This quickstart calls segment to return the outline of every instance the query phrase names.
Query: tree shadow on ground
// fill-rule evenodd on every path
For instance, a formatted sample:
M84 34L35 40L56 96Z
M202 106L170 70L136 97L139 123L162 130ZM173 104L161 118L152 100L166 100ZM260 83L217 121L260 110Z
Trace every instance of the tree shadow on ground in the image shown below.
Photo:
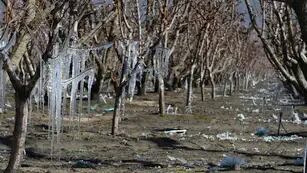
M151 142L155 144L160 148L165 149L180 149L192 151L196 150L200 151L203 149L199 149L186 146L182 145L181 143L176 140L172 139L168 137L149 137L151 138L147 138L143 139L143 140Z
M11 146L13 140L13 136L9 135L11 136L0 136L0 144L2 144L9 147Z
M290 159L292 160L300 158L300 156L296 156L286 155L275 153L268 153L252 152L233 150L212 149L196 148L194 148L182 145L181 143L176 140L172 139L168 137L149 137L151 138L146 138L142 140L148 141L154 143L159 147L163 149L181 149L191 151L201 151L215 153L232 153L244 155L250 157L256 156L273 157L278 157L282 159Z
M300 132L295 132L283 133L279 133L281 134L273 133L269 135L272 136L280 136L285 137L286 136L287 137L295 135L301 137L307 137L307 132L305 131L298 131Z

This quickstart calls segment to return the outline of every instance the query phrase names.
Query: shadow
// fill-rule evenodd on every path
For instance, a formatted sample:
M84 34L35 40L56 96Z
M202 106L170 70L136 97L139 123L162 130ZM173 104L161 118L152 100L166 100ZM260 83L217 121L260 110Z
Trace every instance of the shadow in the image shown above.
M255 153L251 152L239 151L233 151L234 153L241 154L247 156L253 157L254 156L258 156L273 157L278 157L282 159L290 159L292 160L300 158L302 157L298 156L293 156L285 155L274 153Z
M278 135L277 133L271 134L269 135L272 136L285 136L289 137L295 135L296 135L300 137L307 137L307 132L291 132L287 133L281 133Z
M161 148L166 149L172 148L173 149L178 148L181 144L177 141L173 139L166 137L151 137L144 140L149 141L156 144L157 146Z
M246 170L256 170L267 171L271 170L271 171L286 172L296 173L300 173L303 171L297 171L286 169L277 168L272 166L271 167L265 166L250 166L243 169ZM284 166L282 165L276 165L279 166Z
M146 168L146 167L149 168L161 167L162 168L167 167L167 165L165 165L151 161L134 159L124 160L108 160L90 159L84 159L80 158L76 159L63 158L60 160L65 161L72 161L76 163L73 167L78 168L95 168L99 166L112 166L116 165L118 166L133 165L137 165ZM80 163L80 162L83 164L82 166ZM75 165L78 164L79 162L79 165Z
M159 163L154 163L156 162L141 160L133 159L131 160L122 160L123 163L130 163L139 164L143 166L144 167L148 167L152 168L157 167L165 167L167 166Z
M45 154L39 153L36 151L35 152L35 148L27 148L25 149L26 155L28 158L38 159L42 159L47 158L49 157Z
M45 131L49 129L49 126L45 124L42 124L38 125L34 125L34 127L42 130Z
M151 137L149 138L145 138L141 140L143 140L151 142L155 144L160 148L165 149L179 149L191 151L206 151L199 148L194 148L182 145L181 143L176 140L166 137Z
M13 141L13 136L3 136L5 137L0 136L0 144L2 144L6 146L11 147L11 145Z

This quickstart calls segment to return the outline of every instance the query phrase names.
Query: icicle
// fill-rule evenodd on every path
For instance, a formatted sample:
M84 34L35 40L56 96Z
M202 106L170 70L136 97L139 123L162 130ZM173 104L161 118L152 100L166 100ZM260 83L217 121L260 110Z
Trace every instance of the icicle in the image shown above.
M93 74L95 74L93 70L90 76L89 74L88 83L88 106L87 104L88 113L90 113L91 98L91 91L94 80L95 75Z
M124 76L127 77L128 74L131 74L129 82L128 80L128 86L127 93L130 101L132 101L135 91L136 82L138 74L138 73L142 72L140 71L137 73L132 74L131 73L137 63L138 53L139 52L137 48L139 47L138 45L139 43L135 41L129 41L129 40L125 42L120 42L119 45L120 50L124 56L123 57L122 62L124 62L126 57L127 58L129 59L125 60L127 61L127 70L125 73L124 71ZM122 75L123 73L123 72L120 72Z
M130 74L131 72L134 68L137 63L137 56L138 56L136 48L137 48L137 42L134 42L129 45L129 60L128 60L129 62ZM130 99L131 102L133 99L134 94L135 90L136 82L137 73L133 73L135 74L132 74L129 82L129 87L128 92Z
M3 68L3 62L4 61L0 60L0 113L3 113L5 108L5 82L6 84L5 74Z
M49 114L50 118L49 123L52 124L48 126L51 131L51 154L52 156L55 148L55 141L56 139L58 145L60 140L60 135L62 124L62 93L62 74L63 64L62 60L63 58L58 51L58 46L59 45L55 46L54 57L58 57L56 58L51 60L49 68L50 70L50 77L49 84L48 88L49 88L48 94L49 100Z
M63 60L63 65L64 63L63 70L63 80L69 79L70 75L70 67L72 59L72 55L70 51L68 50L67 50L65 58ZM63 108L62 112L64 116L66 113L66 109L68 93L68 87L67 85L63 85Z
M73 80L72 83L70 97L70 114L71 118L76 115L76 111L77 103L76 105L77 98L77 94L79 81L75 80ZM79 56L77 51L75 51L73 52L72 65L72 78L73 78L77 77L80 73L80 63L81 61L80 56Z
M156 48L154 57L153 61L154 65L154 72L156 76L161 76L162 78L167 76L168 74L169 59L170 55L170 50L166 48Z
M82 100L85 95L84 93L85 89L85 81L87 80L88 89L87 93L88 103L88 110L90 110L90 95L95 73L94 68L89 68L92 64L89 59L89 50L74 49L70 48L65 50L59 50L59 44L56 44L54 49L53 56L54 58L49 61L47 66L43 65L41 70L42 74L48 74L48 77L44 77L40 80L38 84L36 93L43 99L44 91L44 80L48 81L47 82L48 105L49 121L49 125L48 138L51 138L51 155L53 155L54 151L57 147L60 141L60 135L63 129L63 117L65 114L65 110L66 104L69 104L69 114L72 121L76 119L74 118L78 115L79 122L77 126L80 127L80 121L82 110ZM69 103L67 99L69 93L70 95ZM76 102L79 96L79 102ZM78 128L79 133L80 128ZM44 64L43 62L40 63Z

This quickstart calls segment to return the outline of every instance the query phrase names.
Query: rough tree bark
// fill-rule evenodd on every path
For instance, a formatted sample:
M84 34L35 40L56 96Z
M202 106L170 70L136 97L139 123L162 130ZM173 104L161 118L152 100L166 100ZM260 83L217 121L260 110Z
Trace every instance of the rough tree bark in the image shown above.
M23 157L25 147L25 143L27 130L28 108L28 106L27 99L23 96L16 92L15 97L15 101L16 105L15 112L16 113L15 118L15 123L13 135L13 142L11 148L11 153L8 166L7 167L5 171L5 173L15 173L17 170Z

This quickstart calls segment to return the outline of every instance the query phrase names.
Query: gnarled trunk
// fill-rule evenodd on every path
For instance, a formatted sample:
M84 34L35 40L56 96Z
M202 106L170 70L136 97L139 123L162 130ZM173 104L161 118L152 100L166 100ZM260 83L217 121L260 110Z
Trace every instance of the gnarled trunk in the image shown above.
M15 118L15 123L13 135L13 140L9 162L9 163L5 171L5 173L12 173L16 172L18 168L23 157L25 147L25 143L27 130L28 108L28 104L26 99L16 93L15 96L15 101L16 105L15 112L16 113Z

